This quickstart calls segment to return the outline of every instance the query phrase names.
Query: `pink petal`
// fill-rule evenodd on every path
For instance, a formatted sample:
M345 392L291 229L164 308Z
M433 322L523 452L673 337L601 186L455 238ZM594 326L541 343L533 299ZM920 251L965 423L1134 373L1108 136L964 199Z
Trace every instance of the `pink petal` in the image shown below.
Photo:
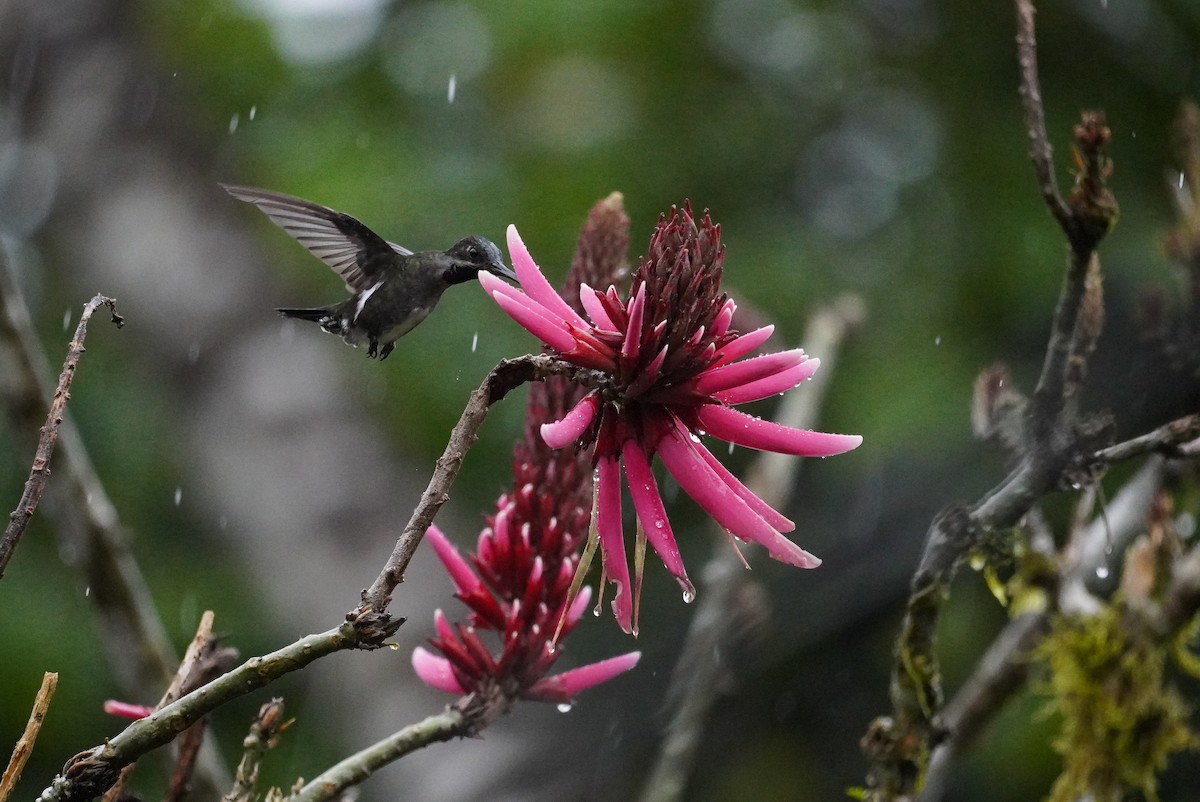
M558 702L567 702L579 693L613 678L633 668L639 662L641 652L631 652L540 679L526 692L525 697Z
M619 624L626 633L633 634L629 571L624 545L621 510L621 475L619 462L615 457L605 456L598 461L598 501L597 526L605 574L617 587L611 607Z
M585 283L580 285L579 296L581 304L594 323L596 327L615 332L617 328L611 319L597 295L597 291Z
M774 330L774 325L769 325L741 335L720 349L715 356L717 364L721 364L735 360L753 351L769 339ZM494 276L496 282L506 287L510 286ZM487 271L480 271L481 276Z
M687 431L681 427L669 433L658 443L658 451L668 469L688 495L722 526L739 538L755 542L765 547L774 559L802 568L812 568L820 565L820 560L788 540L759 515L715 473L696 450Z
M726 390L714 393L712 397L724 404L732 406L762 399L792 389L811 377L819 366L820 361L814 358L779 373Z
M539 428L543 440L550 448L557 449L577 441L593 422L599 409L599 401L597 393L593 391L581 399L562 419L556 422L544 424Z
M426 538L430 543L436 554L446 569L457 591L465 596L481 586L481 582L467 562L436 525L431 524L426 531Z
M717 458L701 443L692 443L693 450L700 455L717 476L753 510L771 526L781 532L789 532L795 530L795 524L772 507L747 487L723 466Z
M622 355L631 363L636 362L640 352L646 286L643 282L639 287L629 305L629 318L621 351Z
M727 332L737 305L732 299L728 299L719 312L714 321L713 328L713 334L714 338L718 338L722 336Z
M522 288L532 299L565 321L581 329L590 329L589 325L569 306L549 283L532 258L520 237L515 226L510 224L507 229L507 242L512 262Z
M637 515L649 542L666 567L675 577L686 594L694 597L695 591L687 577L677 543L669 523L658 487L649 463L640 445L633 440L625 441L622 451L627 482Z
M412 664L415 672L422 681L437 690L454 694L464 694L465 692L454 675L450 663L446 658L435 655L419 646L414 649L412 656Z
M552 348L564 354L575 349L577 341L565 322L556 318L548 311L519 292L510 294L497 291L491 295L494 301L519 324ZM480 271L480 276L489 275L484 271Z
M707 369L695 381L697 389L700 393L707 395L757 381L803 364L809 359L801 349L792 350L767 354Z
M697 410L697 420L703 430L720 439L750 448L802 456L830 456L843 453L859 446L862 441L862 436L825 433L796 429L754 417L727 407L715 405L702 405Z
M111 699L105 701L102 708L104 713L115 716L128 719L135 720L141 719L149 716L154 712L154 708L145 705L135 704Z

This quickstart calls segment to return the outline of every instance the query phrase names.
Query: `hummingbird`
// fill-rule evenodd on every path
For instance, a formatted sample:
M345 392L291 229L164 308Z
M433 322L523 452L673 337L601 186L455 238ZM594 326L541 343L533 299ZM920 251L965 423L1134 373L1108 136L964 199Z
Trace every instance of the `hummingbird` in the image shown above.
M368 345L367 357L385 359L395 349L394 341L414 328L430 314L447 287L474 279L481 269L516 282L518 276L504 263L498 246L483 237L471 236L457 242L447 250L415 252L382 238L354 217L296 197L256 188L221 184L234 197L255 205L276 224L342 277L352 297L339 303L314 308L277 308L282 317L311 321L353 346Z

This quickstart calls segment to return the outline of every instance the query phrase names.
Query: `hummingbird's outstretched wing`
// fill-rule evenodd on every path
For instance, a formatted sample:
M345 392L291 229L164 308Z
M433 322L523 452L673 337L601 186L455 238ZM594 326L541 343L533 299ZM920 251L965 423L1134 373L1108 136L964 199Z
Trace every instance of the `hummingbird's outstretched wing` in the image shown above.
M315 203L284 194L250 187L221 184L224 189L236 198L254 204L276 224L329 266L343 278L349 291L355 293L369 289L378 282L395 262L395 255L411 255L411 251L399 245L386 241L354 217Z

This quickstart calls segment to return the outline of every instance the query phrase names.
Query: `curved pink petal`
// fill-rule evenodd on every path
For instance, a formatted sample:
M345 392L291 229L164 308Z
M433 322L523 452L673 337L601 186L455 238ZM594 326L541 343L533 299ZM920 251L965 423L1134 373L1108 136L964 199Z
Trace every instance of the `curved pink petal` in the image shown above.
M719 338L727 332L735 311L736 311L736 304L732 299L728 299L718 313L714 321L713 328L713 334L715 338Z
M644 312L646 284L640 284L629 305L629 319L625 331L625 335L621 351L622 355L632 363L636 361L640 353L641 341L641 333Z
M480 587L481 582L470 566L455 547L434 523L426 531L426 538L430 543L435 553L446 569L456 589L460 593L465 595Z
M522 288L529 297L566 322L582 329L590 328L589 324L570 307L550 284L532 258L520 237L515 226L510 224L507 229L507 242L512 262Z
M667 468L687 494L701 506L718 523L739 538L755 542L763 546L774 559L802 568L812 568L820 564L820 560L794 544L769 524L719 477L696 450L686 430L676 429L665 436L658 445L658 452Z
M635 634L632 622L629 569L624 544L621 515L621 477L619 461L614 457L602 457L598 463L597 491L598 496L597 527L605 574L617 587L612 603L612 608L619 625L626 633Z
M765 354L707 369L696 378L695 383L699 392L708 395L769 377L781 372L804 364L809 357L800 349Z
M450 662L446 658L435 655L419 646L412 651L412 665L419 678L434 689L453 694L465 694L465 690L461 686L455 677Z
M753 510L769 524L780 532L789 532L795 530L795 524L772 507L747 487L722 465L720 461L701 443L693 443L692 447L695 452L700 455L717 476Z
M712 397L724 404L733 406L758 400L790 390L809 378L814 374L820 363L819 359L813 358L793 367L772 375L726 390L713 393Z
M623 444L622 454L627 482L637 515L649 542L670 573L675 576L685 594L695 596L695 590L687 577L678 546L665 511L662 499L650 465L640 445L631 439Z
M774 330L774 325L769 325L740 335L715 353L715 364L719 365L738 359L755 350L770 338ZM496 281L502 284L505 283L497 278Z
M543 440L550 448L557 449L577 441L593 422L599 409L599 401L597 393L593 391L581 399L561 420L551 423L541 424L540 433Z
M614 332L618 330L605 309L603 304L598 296L598 291L583 283L580 287L579 294L580 302L596 327Z
M524 695L529 698L558 702L568 702L578 693L607 681L633 668L640 660L641 652L632 652L566 671L556 675L538 680Z
M862 441L862 436L825 433L796 429L758 418L727 407L715 405L702 405L696 410L697 420L702 429L717 438L749 448L803 456L830 456L843 453L859 446Z
M779 533L717 475L697 451L689 433L681 427L668 432L658 443L658 452L668 470L686 493L723 527L742 539L766 543Z
M518 323L548 345L561 353L568 353L575 349L577 341L565 322L556 318L544 308L520 294L514 295L497 292L491 295L496 304ZM480 276L485 275L485 271L480 271Z

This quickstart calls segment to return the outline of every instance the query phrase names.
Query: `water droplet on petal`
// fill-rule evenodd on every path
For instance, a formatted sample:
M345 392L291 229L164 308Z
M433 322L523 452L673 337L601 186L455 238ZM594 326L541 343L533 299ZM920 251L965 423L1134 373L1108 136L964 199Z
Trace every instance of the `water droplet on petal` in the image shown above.
M569 713L573 708L573 704L566 702L557 704L557 708L558 712L563 713Z

